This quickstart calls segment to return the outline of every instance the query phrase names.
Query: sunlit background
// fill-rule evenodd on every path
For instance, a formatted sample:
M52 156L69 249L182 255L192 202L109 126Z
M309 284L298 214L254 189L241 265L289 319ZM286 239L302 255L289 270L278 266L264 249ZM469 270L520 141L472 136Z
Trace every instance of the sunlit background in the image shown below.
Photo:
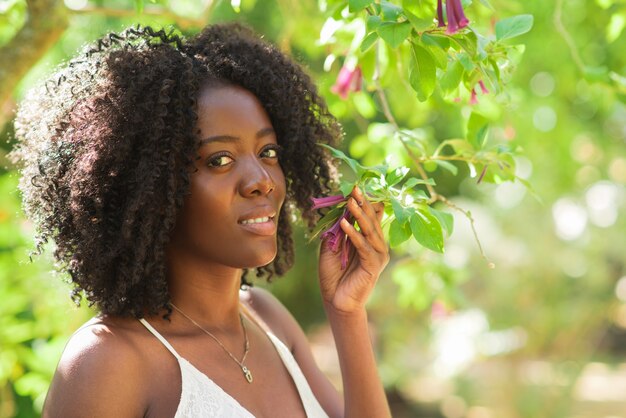
M437 169L432 175L453 203L472 215L482 252L467 217L456 211L454 231L442 256L410 242L397 250L369 304L372 334L379 360L379 369L396 417L487 418L626 418L626 53L626 2L605 0L531 1L476 0L463 2L472 24L488 33L493 20L524 12L534 16L534 29L518 39L526 49L503 95L481 95L476 106L493 119L491 138L521 148L516 160L516 175L530 184L530 188L518 181L499 184L480 183L460 164L458 176ZM32 249L33 226L21 216L15 169L5 156L12 146L12 111L26 90L84 43L137 22L154 25L176 24L185 32L194 33L203 23L234 20L244 21L291 54L310 71L347 134L342 148L366 164L378 164L388 155L401 161L398 142L389 137L389 126L367 82L363 90L343 100L331 92L343 58L331 46L337 35L326 10L339 1L257 0L226 1L172 0L146 1L140 17L132 0L41 0L60 13L48 16L48 32L55 40L14 84L6 85L7 47L29 49L32 44L11 44L29 17L26 0L0 0L0 93L9 98L0 110L1 135L0 213L0 417L38 417L51 376L68 336L94 313L87 308L76 309L70 301L67 277L55 272L49 255L29 262L28 252ZM316 242L308 244L303 230L298 230L296 267L284 278L277 279L269 288L292 310L309 335L319 365L340 388L337 360L316 287ZM399 81L388 80L385 88L397 119L433 142L462 136L471 105L443 100L437 93L423 104Z

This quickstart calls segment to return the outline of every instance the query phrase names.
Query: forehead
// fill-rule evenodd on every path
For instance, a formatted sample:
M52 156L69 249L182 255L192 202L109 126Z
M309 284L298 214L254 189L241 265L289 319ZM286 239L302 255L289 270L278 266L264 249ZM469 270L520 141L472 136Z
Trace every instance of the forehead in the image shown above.
M203 135L219 133L224 134L233 134L237 132L244 132L249 129L258 130L272 127L268 114L254 94L244 88L237 86L227 85L229 86L205 86L200 89L197 102L198 120L198 127Z

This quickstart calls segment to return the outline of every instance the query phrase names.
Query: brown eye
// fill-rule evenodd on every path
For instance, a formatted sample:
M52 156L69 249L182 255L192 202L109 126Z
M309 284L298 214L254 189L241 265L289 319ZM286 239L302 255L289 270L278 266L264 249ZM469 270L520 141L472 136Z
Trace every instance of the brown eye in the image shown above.
M263 158L268 158L277 159L279 155L279 149L280 149L278 145L271 145L273 146L269 146L262 150L260 156Z
M227 165L234 161L230 156L226 155L218 155L209 159L208 164L206 164L210 167L222 167Z

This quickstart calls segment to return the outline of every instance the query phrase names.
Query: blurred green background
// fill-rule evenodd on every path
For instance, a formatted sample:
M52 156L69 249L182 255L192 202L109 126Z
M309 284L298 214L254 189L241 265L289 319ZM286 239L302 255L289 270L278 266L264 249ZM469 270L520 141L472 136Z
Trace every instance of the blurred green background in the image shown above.
M626 34L626 2L605 0L529 0L464 2L469 19L488 34L493 20L524 12L535 16L533 30L519 38L526 50L504 94L497 97L480 96L479 107L495 116L492 132L523 150L516 159L517 175L531 183L532 193L519 183L479 184L461 166L459 175L434 172L439 188L457 205L472 212L485 254L495 269L481 256L466 218L455 214L455 229L442 256L409 244L396 252L368 306L382 377L396 417L497 418L626 418L626 106ZM49 382L66 340L94 312L85 307L78 309L70 302L67 277L55 272L49 255L29 261L34 227L21 214L16 173L6 156L13 143L11 118L16 104L28 88L83 45L110 31L134 24L175 25L189 34L208 22L243 20L285 50L308 69L347 133L343 148L367 164L379 163L389 154L399 153L398 142L384 137L385 124L379 104L367 87L344 102L330 91L341 65L326 61L330 46L319 39L328 15L322 11L326 2L287 0L168 0L154 2L71 0L0 0L0 417L39 417ZM316 288L316 243L308 244L301 229L297 231L297 267L269 287L305 326L320 365L339 386L337 363ZM437 141L463 136L462 120L469 113L469 104L445 102L437 92L428 102L418 103L400 80L386 80L385 86L394 115L403 124ZM409 3L435 5L435 1L417 0ZM17 49L27 60L15 60Z

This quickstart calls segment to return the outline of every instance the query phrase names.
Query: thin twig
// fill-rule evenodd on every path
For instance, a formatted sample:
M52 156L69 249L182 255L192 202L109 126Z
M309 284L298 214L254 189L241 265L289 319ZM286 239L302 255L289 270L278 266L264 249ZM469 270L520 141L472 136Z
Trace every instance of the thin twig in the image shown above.
M585 73L585 65L583 61L578 52L577 47L573 39L565 27L562 21L562 16L563 0L557 0L556 3L554 17L554 24L557 31L565 41L570 51L573 60L576 65L583 74Z
M479 238L477 231L475 227L475 221L472 215L469 211L463 209L453 203L444 196L438 194L437 199L452 209L462 213L469 221L472 232L482 258L486 260L489 268L495 268L495 264L488 259L485 253Z
M380 83L380 67L379 52L380 44L377 40L375 47L375 72L373 77L373 81L385 116L389 122L393 125L396 131L400 131L400 128L391 111L383 88ZM430 178L429 177L423 168L417 156L413 152L405 141L399 136L398 136L402 144L413 161L420 177L426 181ZM431 197L431 201L436 201L438 194L430 184L426 183L426 187Z

